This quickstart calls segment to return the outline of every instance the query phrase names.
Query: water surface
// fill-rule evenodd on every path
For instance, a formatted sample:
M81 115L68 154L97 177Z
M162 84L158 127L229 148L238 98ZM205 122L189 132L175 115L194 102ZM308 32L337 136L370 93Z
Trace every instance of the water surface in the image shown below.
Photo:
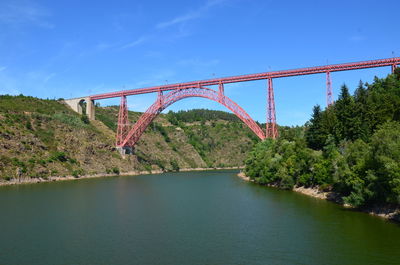
M209 171L211 172L174 173L128 177L107 178L6 187L0 187L0 264L159 264L364 264L400 264L400 225L361 213L350 211L332 203L291 192L278 190L247 183L236 177L237 171Z

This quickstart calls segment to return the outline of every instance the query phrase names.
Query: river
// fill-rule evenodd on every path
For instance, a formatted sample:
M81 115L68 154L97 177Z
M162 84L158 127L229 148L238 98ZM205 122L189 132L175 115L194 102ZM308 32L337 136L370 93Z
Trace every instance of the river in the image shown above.
M209 171L94 179L4 187L0 187L0 264L76 264L200 264L400 264L400 225L369 215L345 209L333 203L288 191L254 185L236 177L237 171Z

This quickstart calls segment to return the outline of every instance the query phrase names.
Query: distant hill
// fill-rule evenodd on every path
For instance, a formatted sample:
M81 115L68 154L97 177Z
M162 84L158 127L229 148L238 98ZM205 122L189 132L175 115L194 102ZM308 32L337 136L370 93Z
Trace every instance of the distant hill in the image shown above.
M118 106L104 107L96 107L96 121L88 122L85 118L74 112L60 101L39 99L33 97L0 95L0 176L3 182L16 177L27 178L46 178L50 176L84 175L89 174L159 169L166 170L175 170L182 168L239 166L243 165L246 154L259 140L235 115L221 111L201 110L182 111L175 113L162 114L151 124L135 147L134 155L128 156L124 159L115 149L115 133L117 125ZM141 113L135 112L129 112L129 119L133 123L137 120Z

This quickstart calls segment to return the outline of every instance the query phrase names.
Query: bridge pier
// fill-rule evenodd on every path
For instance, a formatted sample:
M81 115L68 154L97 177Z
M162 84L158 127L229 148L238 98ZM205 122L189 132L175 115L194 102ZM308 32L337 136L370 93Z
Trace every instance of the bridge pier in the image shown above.
M90 97L85 97L87 98L76 98L64 100L64 101L71 109L80 114L83 114L83 103L87 102L86 103L86 115L88 116L89 120L95 120L95 109L94 100L90 99Z
M124 147L116 147L116 148L118 151L122 156L126 155L133 154L133 147L126 146Z
M270 138L275 139L278 137L278 129L276 123L276 115L274 97L273 85L272 78L268 78L267 100L267 109L266 130L266 138Z
M89 98L87 98L86 101L87 105L86 106L86 115L88 116L89 120L95 120L95 108L94 101Z
M327 71L326 74L326 86L327 92L326 90L327 96L327 107L328 107L333 104L333 99L332 86L332 82L330 72L331 71Z

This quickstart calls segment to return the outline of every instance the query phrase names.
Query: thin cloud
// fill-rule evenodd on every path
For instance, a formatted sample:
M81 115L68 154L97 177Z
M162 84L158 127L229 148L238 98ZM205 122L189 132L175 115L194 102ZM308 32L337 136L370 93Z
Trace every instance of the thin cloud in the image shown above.
M50 13L46 8L40 7L36 4L32 2L21 1L17 3L15 2L6 2L0 3L0 23L11 26L26 25L35 25L46 28L54 28L54 25L50 23L46 20L50 15Z
M174 25L183 23L192 20L197 19L203 17L206 13L210 9L223 3L227 1L228 0L208 0L205 4L198 9L193 11L191 11L183 15L174 18L168 21L165 21L157 24L156 27L157 29L161 29L169 27Z
M0 72L4 71L7 67L0 67Z
M99 43L95 46L95 50L98 51L103 51L111 48L115 46L112 44L101 42L103 43Z
M200 18L205 15L208 10L230 0L208 0L203 6L196 10L183 15L172 19L172 20L159 23L154 27L157 29L162 29L178 24L182 24L185 22L195 19ZM136 39L130 42L123 45L102 44L96 47L96 51L101 51L105 50L119 46L118 50L122 50L132 48L140 45L144 43L149 41L154 35L154 33L150 34L143 35ZM180 29L180 32L174 37L177 38L182 37L188 35Z
M119 49L125 49L134 47L141 44L146 41L150 37L144 36L142 36L140 37L134 41L124 45Z
M39 86L44 87L47 83L57 75L57 73L52 72L50 73L45 71L39 70L34 70L36 71L32 71L26 74L27 80L31 80L29 81L34 82Z
M191 12L182 16L177 17L169 21L163 22L160 23L156 25L156 28L160 29L164 28L180 23L195 19L200 17L202 12L201 13L199 9L198 11L194 12Z
M43 83L45 84L51 79L56 76L56 73L51 73L47 75L43 78Z

